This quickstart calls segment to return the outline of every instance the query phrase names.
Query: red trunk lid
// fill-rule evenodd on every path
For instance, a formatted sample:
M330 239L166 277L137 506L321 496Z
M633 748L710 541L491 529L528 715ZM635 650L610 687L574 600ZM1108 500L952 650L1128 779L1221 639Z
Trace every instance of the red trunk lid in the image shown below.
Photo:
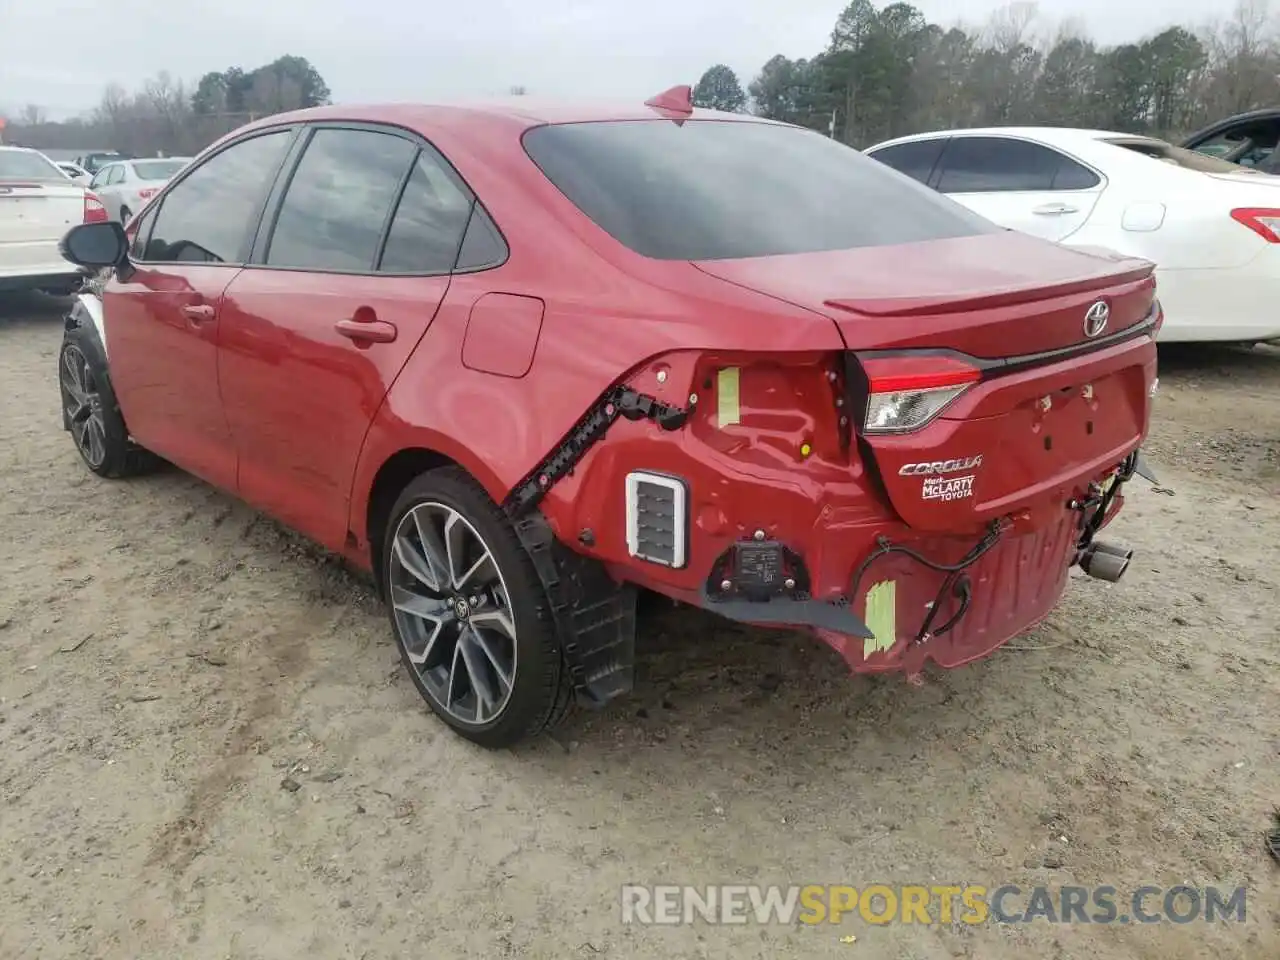
M876 466L891 504L907 524L922 530L959 532L1069 493L1115 464L1140 443L1147 429L1150 386L1155 375L1155 342L1147 335L1122 336L1126 329L1151 322L1154 314L1153 264L1103 252L1084 252L1008 232L969 238L791 256L697 263L707 273L829 316L858 362L851 365L851 414L864 456ZM909 432L879 434L862 431L866 389L859 398L858 373L871 353L912 351L953 352L981 369L981 377L927 425ZM1104 330L1086 333L1086 313L1100 300L1107 304L1110 314Z
M832 317L850 350L945 346L982 358L997 358L1055 350L1085 341L1083 318L1085 310L1103 294L1111 304L1111 318L1105 333L1114 333L1145 318L1150 302L1153 265L1145 261L1074 249L1009 231L1000 233L911 244L750 259L702 261L695 265L709 274Z

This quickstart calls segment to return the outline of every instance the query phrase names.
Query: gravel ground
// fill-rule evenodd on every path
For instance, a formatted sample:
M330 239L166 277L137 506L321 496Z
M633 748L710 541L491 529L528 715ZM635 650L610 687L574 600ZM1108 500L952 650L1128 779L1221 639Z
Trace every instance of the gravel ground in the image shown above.
M825 647L782 632L748 631L695 612L661 607L644 617L637 694L600 715L577 715L555 734L516 752L486 753L445 732L401 675L385 619L363 581L240 503L175 470L128 482L101 482L86 472L58 423L55 363L61 332L56 301L0 302L0 574L0 958L505 958L863 957L882 958L1280 958L1280 873L1261 845L1280 792L1280 546L1280 352L1201 349L1166 354L1150 458L1162 486L1138 483L1114 532L1139 550L1132 572L1117 586L1079 579L1046 625L984 662L910 686L899 678L848 678ZM841 925L643 927L619 922L619 885L630 883L1063 884L1247 886L1246 923L872 925L853 915Z

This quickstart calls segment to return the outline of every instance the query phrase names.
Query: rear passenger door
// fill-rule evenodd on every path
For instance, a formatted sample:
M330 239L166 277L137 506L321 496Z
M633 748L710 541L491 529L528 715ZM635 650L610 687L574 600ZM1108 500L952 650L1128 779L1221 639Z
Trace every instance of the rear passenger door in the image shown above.
M473 195L444 158L432 146L401 130L370 125L316 125L299 142L291 175L282 178L264 218L250 263L227 292L219 356L219 376L225 411L239 455L238 489L244 499L330 548L341 551L346 537L349 495L356 462L369 425L411 352L428 329L445 294L472 211Z
M1049 240L1062 241L1080 229L1087 220L1105 185L1100 175L1074 159L1046 145L1015 137L955 135L949 140L936 167L935 188L997 224Z

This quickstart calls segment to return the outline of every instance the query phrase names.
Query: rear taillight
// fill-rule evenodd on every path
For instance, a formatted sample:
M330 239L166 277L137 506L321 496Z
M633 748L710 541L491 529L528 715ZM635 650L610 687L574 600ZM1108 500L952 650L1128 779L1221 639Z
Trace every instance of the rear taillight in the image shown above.
M83 213L83 223L90 223L105 222L109 220L108 212L100 200L94 194L86 192L84 196Z
M1272 208L1238 208L1231 211L1231 217L1260 236L1269 243L1280 243L1280 209Z
M955 357L925 354L859 358L867 381L867 397L863 428L865 434L903 433L917 430L932 421L948 406L981 378L981 370Z

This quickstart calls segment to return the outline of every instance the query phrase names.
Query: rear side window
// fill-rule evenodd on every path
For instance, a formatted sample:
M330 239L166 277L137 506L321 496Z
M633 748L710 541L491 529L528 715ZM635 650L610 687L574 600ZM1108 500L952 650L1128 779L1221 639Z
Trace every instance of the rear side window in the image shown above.
M419 154L395 212L379 266L381 272L408 274L440 274L452 271L471 211L472 197L454 179L434 152L424 150Z
M679 124L657 119L560 124L533 128L524 135L525 150L553 184L590 219L628 248L650 258L691 260L744 258L895 244L995 232L999 228L920 185L903 180L875 160L815 132L784 125L756 122L694 120Z
M267 265L312 270L372 272L386 222L418 148L404 137L372 130L317 129L297 166L282 201L265 258Z
M1068 157L1060 155L1059 163L1051 188L1057 190L1090 189L1100 183L1100 178L1093 171Z
M146 252L145 260L153 262L243 262L251 230L256 224L261 204L279 169L292 138L292 131L280 130L238 142L212 156L174 186L163 200Z
M927 183L932 174L946 144L946 138L936 138L898 144L886 147L869 154L874 159L887 165L905 174L922 183Z
M942 170L937 188L944 193L1047 191L1058 189L1084 189L1097 185L1100 180L1093 172L1055 150L1028 141L1004 137L954 137L942 156Z
M503 238L487 212L477 201L465 234L455 267L456 271L476 271L491 268L501 264L506 260L509 251Z

